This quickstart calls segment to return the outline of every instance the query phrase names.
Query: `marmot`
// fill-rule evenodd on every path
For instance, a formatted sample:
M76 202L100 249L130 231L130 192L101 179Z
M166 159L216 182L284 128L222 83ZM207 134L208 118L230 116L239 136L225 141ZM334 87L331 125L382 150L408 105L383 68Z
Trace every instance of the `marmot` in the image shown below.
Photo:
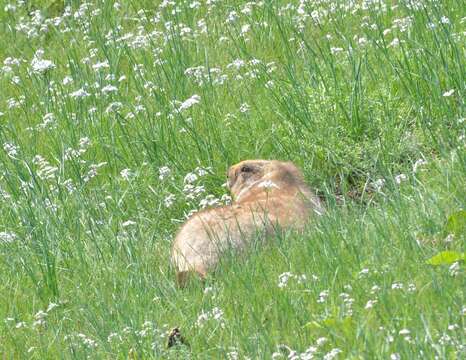
M172 261L177 273L177 281L179 285L183 286L190 272L195 272L203 279L209 270L213 269L218 262L223 252L229 248L243 249L257 232L272 233L276 227L285 228L291 227L302 228L313 212L321 215L324 211L319 199L308 187L305 183L301 172L293 163L274 160L247 160L230 167L227 174L228 180L227 184L233 197L232 205L209 209L196 213L181 227L175 239L172 250Z

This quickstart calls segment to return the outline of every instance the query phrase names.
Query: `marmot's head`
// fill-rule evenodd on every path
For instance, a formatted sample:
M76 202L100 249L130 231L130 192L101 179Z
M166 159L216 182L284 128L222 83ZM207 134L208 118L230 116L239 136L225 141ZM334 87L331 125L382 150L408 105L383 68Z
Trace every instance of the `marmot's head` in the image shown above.
M290 162L283 162L275 160L246 160L230 167L227 174L228 178L228 186L233 197L237 201L251 190L256 188L264 190L278 188L283 185L300 187L305 186L302 175L298 168Z

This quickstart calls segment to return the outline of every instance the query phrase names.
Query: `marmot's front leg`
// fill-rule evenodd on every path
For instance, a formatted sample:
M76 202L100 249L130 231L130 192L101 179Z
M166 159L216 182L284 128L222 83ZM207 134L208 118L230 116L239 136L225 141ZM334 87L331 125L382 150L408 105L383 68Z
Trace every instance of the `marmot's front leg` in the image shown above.
M197 268L196 270L190 271L178 271L176 274L176 280L178 287L183 288L188 284L190 278L197 275L202 280L200 281L205 281L205 276L206 278L207 272L202 268Z

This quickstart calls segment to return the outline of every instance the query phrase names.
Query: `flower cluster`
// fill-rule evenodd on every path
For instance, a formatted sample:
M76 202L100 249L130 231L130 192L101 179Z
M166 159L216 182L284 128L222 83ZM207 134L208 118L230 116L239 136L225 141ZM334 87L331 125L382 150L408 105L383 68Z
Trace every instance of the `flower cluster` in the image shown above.
M211 310L206 312L202 311L198 317L196 323L197 326L201 328L204 327L205 323L213 321L214 323L218 324L221 328L225 328L225 326L224 311L217 307L215 307Z

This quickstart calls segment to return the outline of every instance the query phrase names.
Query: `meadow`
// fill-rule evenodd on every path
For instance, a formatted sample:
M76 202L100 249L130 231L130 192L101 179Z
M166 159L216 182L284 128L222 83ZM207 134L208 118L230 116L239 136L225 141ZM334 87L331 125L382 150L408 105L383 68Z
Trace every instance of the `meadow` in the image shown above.
M106 1L0 0L0 352L2 359L390 359L466 359L466 281L465 277L466 225L466 50L466 2L462 0L272 0ZM180 224L200 209L232 202L224 183L229 165L251 158L291 160L303 170L306 180L324 200L327 212L311 219L304 234L289 231L270 238L265 246L255 242L247 252L227 257L206 282L192 281L187 288L178 289L169 259L172 240ZM167 348L168 334L177 326L185 341Z

